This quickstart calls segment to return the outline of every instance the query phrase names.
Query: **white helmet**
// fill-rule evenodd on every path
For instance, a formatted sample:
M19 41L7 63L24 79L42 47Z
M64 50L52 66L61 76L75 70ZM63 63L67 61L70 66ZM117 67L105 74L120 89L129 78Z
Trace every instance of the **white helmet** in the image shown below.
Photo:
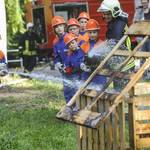
M28 29L33 27L33 23L29 22L29 24L28 22L26 26L27 30L28 30Z
M104 12L111 11L112 15L114 18L119 16L122 12L120 4L121 3L117 0L103 0L103 1L100 6L97 10L97 12Z

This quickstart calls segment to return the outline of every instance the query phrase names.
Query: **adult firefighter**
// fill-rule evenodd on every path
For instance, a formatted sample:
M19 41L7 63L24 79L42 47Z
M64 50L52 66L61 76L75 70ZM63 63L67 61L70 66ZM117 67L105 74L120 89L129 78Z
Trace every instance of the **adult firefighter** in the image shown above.
M80 29L79 38L85 41L88 41L89 37L87 33L86 32L86 25L88 21L90 18L89 14L86 12L81 12L78 17L77 19L78 19L80 25Z
M124 34L124 33L127 29L128 19L128 14L122 11L120 4L118 0L103 0L100 6L97 11L103 13L103 17L107 23L107 28L106 37L109 42L112 46L112 47L116 45L117 42L121 39ZM111 69L118 69L115 67L122 62L125 59L117 56L114 56L110 61L112 62L108 64L111 64ZM134 67L135 66L133 57L128 64L124 67L122 71L128 71ZM131 50L131 42L129 36L126 40L125 45L130 52ZM118 82L114 82L117 83L118 85ZM120 61L121 59L121 62Z
M34 68L36 65L37 49L38 44L40 41L40 40L35 32L34 33L33 27L33 23L30 22L26 24L28 25L26 26L27 30L20 38L19 45L20 55L22 56L23 60L24 72L31 72Z

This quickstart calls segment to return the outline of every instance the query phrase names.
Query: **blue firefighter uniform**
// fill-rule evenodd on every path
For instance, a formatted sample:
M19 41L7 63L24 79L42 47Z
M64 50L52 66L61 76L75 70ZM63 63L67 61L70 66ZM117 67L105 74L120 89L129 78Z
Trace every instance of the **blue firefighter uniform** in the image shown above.
M64 64L64 62L66 58L67 54L67 50L66 46L64 42L64 37L66 33L63 35L64 36L58 38L58 37L55 38L53 42L53 46L54 56L54 62L55 64L59 62L63 64Z
M55 38L53 42L54 58L54 62L55 64L57 63L61 63L64 67L65 63L65 62L67 58L67 51L68 51L64 42L64 37L66 34L66 32L63 36L58 38L58 37ZM70 98L69 93L70 93L70 89L68 88L70 88L68 82L69 82L68 75L63 72L61 72L63 80L63 89L64 95L66 102L68 102Z
M78 88L77 81L79 81L81 79L81 75L80 66L82 62L83 64L84 60L84 55L83 51L79 48L74 51L68 51L67 59L65 61L65 69L66 71L65 75L67 79L68 83L68 86L69 88L66 87L65 92L66 103L70 102L69 101L73 96L76 92Z
M102 41L100 40L97 41L93 40L89 40L88 42L84 43L81 47L85 54L86 56L87 54L87 53L99 43ZM92 83L97 84L105 85L106 81L106 77L101 75L97 75L93 78ZM85 72L85 70L82 74L82 80L87 80L90 75L92 72Z

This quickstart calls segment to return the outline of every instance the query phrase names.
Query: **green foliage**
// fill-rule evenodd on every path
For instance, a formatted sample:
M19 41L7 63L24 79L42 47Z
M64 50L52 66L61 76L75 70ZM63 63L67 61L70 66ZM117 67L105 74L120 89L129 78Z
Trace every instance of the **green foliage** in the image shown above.
M50 82L42 82L35 80L31 80L21 84L10 87L9 86L8 93L12 93L11 96L5 97L0 97L0 139L0 150L59 150L76 150L76 128L71 124L65 123L61 121L56 119L55 115L64 104L62 89L62 84L57 84ZM21 95L23 91L25 96L22 95ZM27 91L29 93L24 93ZM13 93L18 93L14 95ZM7 95L7 92L4 94Z
M24 9L23 11L24 4L28 1L26 0L5 0L6 14L7 20L6 18L7 22L7 35L8 43L8 47L10 47L16 44L17 40L16 42L15 39L18 34L19 33L23 33L25 31L24 24L25 24L24 21Z

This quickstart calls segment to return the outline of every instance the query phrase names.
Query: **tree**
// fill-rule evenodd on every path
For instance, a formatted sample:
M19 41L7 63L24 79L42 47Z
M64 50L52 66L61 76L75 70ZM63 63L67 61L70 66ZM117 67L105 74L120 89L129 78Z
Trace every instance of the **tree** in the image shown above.
M25 24L24 17L24 6L27 1L30 1L28 0L5 0L6 13L7 23L7 35L8 43L8 47L12 47L16 45L17 43L17 41L15 39L16 37L19 33L23 33L25 31L24 24Z

